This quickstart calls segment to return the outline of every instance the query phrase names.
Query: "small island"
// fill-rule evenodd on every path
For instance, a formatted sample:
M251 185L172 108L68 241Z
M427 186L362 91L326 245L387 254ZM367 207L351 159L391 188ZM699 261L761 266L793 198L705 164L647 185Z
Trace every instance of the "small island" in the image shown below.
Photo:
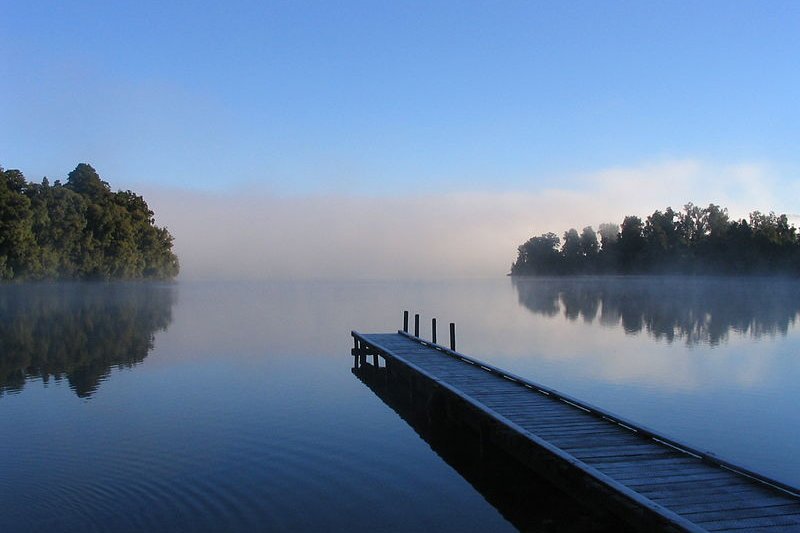
M51 185L46 177L39 183L28 182L20 170L0 170L0 280L55 280L172 279L179 273L179 262L172 250L173 237L166 228L155 226L154 214L142 197L129 190L112 192L108 183L103 181L91 165L80 163L68 176L64 185L58 179Z
M701 208L690 203L680 212L669 207L662 211L658 210L644 220L636 216L626 216L621 225L610 223L600 224L597 232L589 225L579 234L575 228L566 231L562 240L553 232L529 239L518 248L518 257L511 267L510 275L645 274L800 275L800 241L795 227L790 224L786 215L766 214L757 211L751 212L748 219L730 220L727 209L714 204Z

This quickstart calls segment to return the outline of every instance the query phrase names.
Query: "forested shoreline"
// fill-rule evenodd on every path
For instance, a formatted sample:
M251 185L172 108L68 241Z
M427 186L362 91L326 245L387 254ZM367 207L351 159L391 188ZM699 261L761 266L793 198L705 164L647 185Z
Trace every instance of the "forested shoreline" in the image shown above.
M800 242L796 228L790 224L785 214L751 212L748 219L731 220L726 209L714 204L701 208L690 203L680 212L669 207L662 211L658 210L644 220L637 216L626 216L621 225L610 223L600 224L597 232L589 225L580 232L573 228L563 233L563 240L552 231L530 239L518 248L518 257L511 267L511 275L638 274L656 274L660 273L745 275L758 274L800 275Z
M166 228L155 226L154 215L143 198L130 190L114 192L90 165L81 163L68 176L64 185L58 179L51 185L46 177L40 183L28 182L21 171L0 169L0 280L49 280L172 279L179 271L178 259L172 251L173 238Z

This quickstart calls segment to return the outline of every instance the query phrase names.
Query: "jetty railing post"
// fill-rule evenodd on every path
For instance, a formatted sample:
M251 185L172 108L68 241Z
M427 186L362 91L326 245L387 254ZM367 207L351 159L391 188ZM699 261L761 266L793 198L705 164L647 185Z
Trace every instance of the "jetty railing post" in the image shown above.
M432 343L436 344L437 340L436 322L436 318L432 318L432 323L431 327L432 335Z
M408 327L409 313L408 311L404 311L403 328L404 333L408 333Z
M456 349L456 345L455 328L455 323L451 322L449 326L450 326L450 349L453 351L457 350Z
M414 335L415 337L419 337L419 314L415 314L414 321Z

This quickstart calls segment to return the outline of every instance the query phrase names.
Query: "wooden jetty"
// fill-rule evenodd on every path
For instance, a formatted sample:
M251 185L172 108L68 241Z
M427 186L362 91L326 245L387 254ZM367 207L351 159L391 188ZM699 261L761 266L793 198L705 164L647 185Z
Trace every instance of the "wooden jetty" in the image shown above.
M376 368L384 366L389 374L403 374L411 383L412 393L423 395L433 417L444 417L472 427L479 433L481 441L496 446L586 505L609 512L634 528L643 531L800 531L800 490L718 458L579 400L455 351L455 327L450 326L450 348L420 338L418 314L413 334L408 333L408 316L406 312L403 331L385 334L364 334L352 331L354 367L370 364Z
M411 394L410 382L400 373L389 373L386 367L377 368L370 363L352 367L352 374L409 425L440 459L450 466L513 526L520 531L571 533L630 533L630 528L607 512L599 512L566 494L551 482L535 474L525 465L490 443L481 442L479 434L468 427L437 416L431 416L431 408L423 394Z

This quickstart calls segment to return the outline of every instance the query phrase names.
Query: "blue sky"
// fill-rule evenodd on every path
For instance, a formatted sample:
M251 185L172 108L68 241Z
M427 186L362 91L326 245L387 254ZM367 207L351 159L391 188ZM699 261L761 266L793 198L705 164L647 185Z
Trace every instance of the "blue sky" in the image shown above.
M4 2L0 28L3 36L0 95L0 165L21 168L30 178L63 176L79 161L92 162L113 185L146 182L214 190L257 185L276 192L344 191L371 194L393 194L411 189L432 192L459 190L530 191L569 182L572 176L605 168L684 158L731 164L745 161L768 165L787 181L799 169L800 3L788 2L50 2Z
M519 244L534 234L621 220L626 213L644 216L668 205L719 203L739 217L753 210L787 212L800 221L800 89L800 2L586 2L161 2L0 1L0 166L21 169L31 179L64 177L78 162L91 162L114 188L143 192L159 222L171 228L186 278L316 277L322 256L329 276L365 278L491 276L506 273ZM371 261L359 260L367 246Z

